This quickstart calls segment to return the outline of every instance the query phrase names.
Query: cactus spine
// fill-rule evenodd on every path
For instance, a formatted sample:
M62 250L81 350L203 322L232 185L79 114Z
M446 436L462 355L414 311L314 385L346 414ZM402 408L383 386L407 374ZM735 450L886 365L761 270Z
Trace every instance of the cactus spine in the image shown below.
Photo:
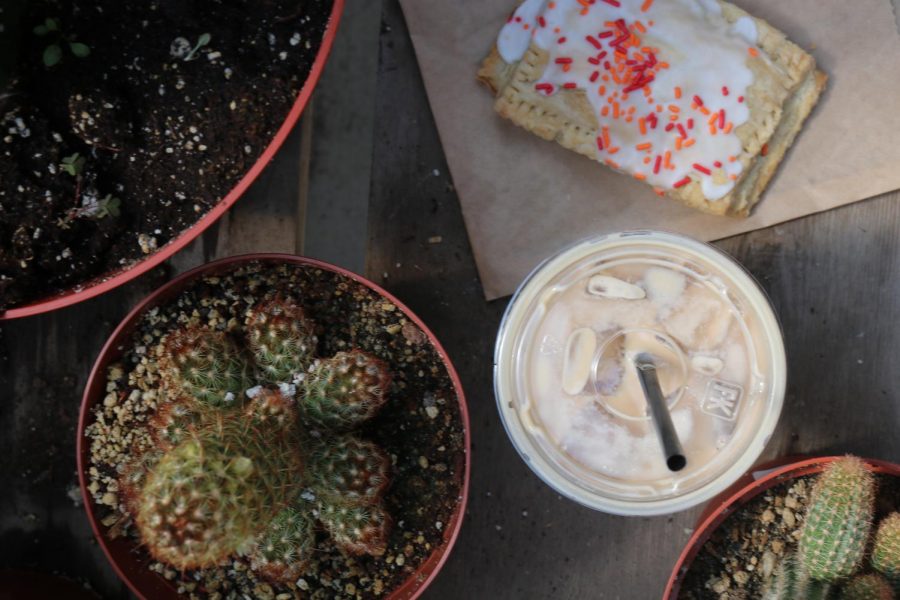
M891 586L885 578L880 575L874 574L868 574L855 577L846 584L840 596L840 600L895 600Z
M799 542L799 558L802 566L813 580L834 581L852 575L860 565L865 555L866 543L871 529L875 492L874 478L865 464L857 458L846 457L833 463L820 475L812 493L810 504Z
M295 492L301 465L293 430L289 427L274 431L255 427L250 419L240 413L220 415L216 422L194 434L164 455L149 474L141 492L136 522L143 541L154 557L179 569L210 567L219 564L234 553L246 553L253 545L261 526L265 526L276 512L285 506Z
M249 311L246 323L246 335L264 381L275 384L291 381L295 374L301 373L311 361L316 348L317 342L312 321L307 318L305 311L292 300L279 297L271 300L260 302Z
M242 403L243 393L249 386L249 366L237 345L225 333L195 326L173 332L167 337L159 363L163 383L173 397L186 396L205 406L217 408L226 408Z
M251 568L270 581L277 583L292 583L302 575L315 546L314 522L309 511L288 507L277 514L257 541L251 556Z
M340 352L330 359L315 361L305 375L302 383L303 387L302 409L306 418L324 427L337 430L345 430L357 426L374 415L385 402L385 394L390 384L390 374L383 362L363 351L355 350L348 352Z
M885 576L892 585L896 593L900 596L900 513L895 512L884 519L877 530L872 555L872 566L880 573Z

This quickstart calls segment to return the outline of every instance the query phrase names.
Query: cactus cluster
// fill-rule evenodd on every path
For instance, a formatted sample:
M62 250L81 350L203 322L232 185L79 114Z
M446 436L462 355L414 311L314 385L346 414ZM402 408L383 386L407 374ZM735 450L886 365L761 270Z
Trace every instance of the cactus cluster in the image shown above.
M153 448L135 456L120 474L119 485L142 542L154 558L180 570L217 566L236 555L247 555L252 571L273 582L294 582L307 567L320 534L330 536L335 547L350 555L379 555L385 552L392 522L382 500L390 481L390 459L376 444L357 437L352 431L377 413L385 401L391 377L384 362L357 349L317 360L315 325L298 303L282 296L260 302L247 312L243 330L226 333L195 325L178 328L164 338L158 359L161 390L166 398L146 423Z
M883 520L877 530L870 559L874 573L860 574L866 564L867 550L872 536L877 482L869 467L861 460L848 456L831 463L818 478L813 489L804 523L800 530L797 554L785 557L769 581L764 596L766 600L815 600L833 598L844 600L895 600L900 592L897 576L900 569L900 514L894 513Z

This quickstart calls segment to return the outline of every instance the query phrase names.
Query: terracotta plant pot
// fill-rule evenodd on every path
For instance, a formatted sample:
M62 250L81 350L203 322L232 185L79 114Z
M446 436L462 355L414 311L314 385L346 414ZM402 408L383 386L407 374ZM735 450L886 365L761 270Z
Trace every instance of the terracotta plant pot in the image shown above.
M110 272L62 293L0 312L0 321L36 315L69 306L105 293L137 277L159 265L189 244L225 213L246 191L272 159L292 130L308 102L323 70L335 37L346 0L334 0L331 14L317 55L306 80L293 106L272 140L249 170L219 202L192 226L147 257L121 270Z
M158 289L135 307L118 326L104 346L92 369L84 392L77 431L77 464L81 491L88 518L97 540L117 574L138 597L159 600L180 599L173 584L148 568L148 555L136 551L136 541L125 536L113 539L106 534L107 528L100 523L94 500L88 490L90 460L90 442L84 431L94 420L94 408L102 401L106 391L108 366L120 359L143 315L148 311L176 297L195 281L206 276L223 274L248 263L283 264L311 267L335 273L367 287L392 304L410 321L419 327L439 356L451 381L456 396L464 434L464 465L460 472L459 501L451 518L444 528L442 541L410 576L387 597L393 600L405 600L417 598L436 576L447 559L461 528L467 500L470 472L470 440L468 411L460 380L446 353L434 335L417 316L391 294L365 278L330 264L297 256L276 254L254 254L227 258L204 265L183 274Z
M663 596L663 600L677 600L684 578L691 568L697 555L719 526L730 516L764 492L787 481L808 475L814 475L823 471L827 466L842 457L832 456L800 460L782 459L776 462L766 464L746 474L730 488L711 502L700 518L694 532L674 567ZM870 465L874 473L891 475L900 477L900 465L877 460L866 459L865 462Z

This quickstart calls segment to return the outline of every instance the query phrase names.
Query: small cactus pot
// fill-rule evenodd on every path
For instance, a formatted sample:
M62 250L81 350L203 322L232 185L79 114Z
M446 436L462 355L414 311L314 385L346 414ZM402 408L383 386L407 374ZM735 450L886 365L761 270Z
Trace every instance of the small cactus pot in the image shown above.
M709 503L699 519L694 532L675 565L669 579L662 600L677 600L686 576L691 569L697 556L707 542L726 519L747 504L774 487L798 478L810 475L817 475L842 457L823 457L807 459L793 457L778 460L764 464L747 473L731 487ZM891 476L900 477L900 465L883 461L867 459L863 461L871 468L872 473Z
M110 528L90 491L91 440L85 433L95 421L97 408L102 406L107 390L107 372L109 367L122 359L125 349L133 345L133 336L142 320L150 311L167 305L203 278L225 276L239 269L255 264L271 267L299 267L330 273L368 289L377 298L390 304L423 334L424 343L429 344L438 358L436 364L445 370L455 398L448 399L448 405L457 405L460 429L464 432L463 455L455 471L459 492L451 518L442 524L439 543L433 544L428 555L397 584L385 589L384 597L393 600L409 600L421 595L438 573L447 559L461 528L467 499L470 471L470 440L468 411L459 378L445 352L433 334L418 317L392 295L367 279L335 266L314 260L290 255L259 254L226 258L200 267L181 275L158 289L134 308L119 325L107 341L95 363L85 388L77 431L77 459L79 479L86 512L97 540L117 574L137 597L158 600L172 600L185 597L178 593L176 585L148 567L148 558L145 552L137 552L139 542L131 536L110 535Z

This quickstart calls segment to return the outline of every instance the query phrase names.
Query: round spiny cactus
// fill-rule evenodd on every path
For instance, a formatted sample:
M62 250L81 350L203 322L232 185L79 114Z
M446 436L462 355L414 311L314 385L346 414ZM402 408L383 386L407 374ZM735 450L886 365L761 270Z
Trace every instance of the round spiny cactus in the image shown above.
M877 530L872 555L872 566L887 578L893 586L896 593L900 596L900 513L895 512L884 519Z
M844 587L840 595L840 600L895 600L891 586L885 578L877 574L870 574L858 576L849 581Z
M246 417L255 425L271 427L277 429L291 428L295 430L297 423L297 414L295 402L286 396L278 390L263 389L258 390L244 412Z
M293 583L302 575L315 548L314 522L308 510L302 510L295 507L288 507L277 514L258 539L251 555L251 568L265 578L274 583Z
M221 408L239 405L244 399L243 393L249 386L249 366L237 345L224 333L201 327L190 327L183 330L177 330L169 334L163 344L163 350L159 360L161 378L173 397L188 396L204 406Z
M200 423L200 414L192 410L191 406L193 402L186 399L178 399L178 400L166 403L159 407L156 412L148 421L149 432L158 450L167 450L177 445L186 439L190 434Z
M340 352L330 359L315 361L303 378L301 406L305 416L310 420L326 428L338 430L349 429L372 417L385 402L385 395L390 384L390 373L382 361L363 351L355 350L348 352Z
M133 454L130 461L121 466L117 480L120 498L129 515L135 515L140 505L141 492L146 481L148 474L162 456L162 452L156 449L146 452Z
M149 473L141 491L136 521L142 540L154 558L180 569L203 568L219 564L235 553L245 553L251 549L260 531L294 496L301 467L295 437L289 429L279 431L256 427L241 413L222 414L212 423L166 453Z
M347 503L335 503L320 501L318 507L319 518L338 548L345 553L353 555L370 555L379 556L385 553L392 520L380 504L364 506Z
M317 345L313 322L307 318L303 309L290 299L278 297L271 300L260 302L249 311L246 321L246 335L263 380L269 383L291 382L295 374L302 373L311 362Z
M813 490L805 522L801 530L799 544L799 558L802 566L812 579L832 582L851 575L858 569L864 557L871 526L875 493L875 480L866 464L857 458L848 456L834 462L825 469L818 479Z
M379 501L389 482L390 472L390 459L381 448L371 442L359 439L352 435L344 435L327 439L314 450L309 460L308 481L318 497L325 499L330 502L339 502L343 501L354 504L372 504Z

